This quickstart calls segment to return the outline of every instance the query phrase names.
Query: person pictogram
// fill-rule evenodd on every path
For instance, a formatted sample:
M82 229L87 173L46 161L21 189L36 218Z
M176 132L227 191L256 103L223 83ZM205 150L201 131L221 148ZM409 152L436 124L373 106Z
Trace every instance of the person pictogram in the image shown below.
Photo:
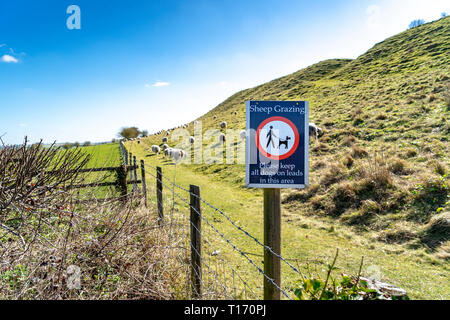
M272 148L275 148L275 144L273 140L273 137L278 138L273 131L273 126L270 126L270 130L269 130L267 135L266 138L268 138L267 144L266 146L266 150L271 142L272 145Z

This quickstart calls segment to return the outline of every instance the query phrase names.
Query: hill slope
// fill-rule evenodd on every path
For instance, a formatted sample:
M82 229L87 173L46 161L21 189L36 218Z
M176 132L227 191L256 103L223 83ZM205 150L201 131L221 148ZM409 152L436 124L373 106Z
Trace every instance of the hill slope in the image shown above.
M396 35L378 44L355 60L341 59L326 60L294 73L259 86L238 92L200 118L204 130L218 129L221 121L227 121L229 129L245 129L245 100L310 100L310 120L323 128L325 133L318 142L312 141L310 145L310 187L305 190L283 190L284 220L302 226L302 221L318 221L331 230L340 225L351 237L362 237L375 246L393 245L397 254L412 254L429 263L447 268L450 257L450 232L449 189L447 175L449 167L450 109L450 16ZM208 164L182 166L199 176L204 176L220 185L227 183L244 191L244 165ZM166 132L143 139L143 144L128 141L128 146L134 150L160 143ZM186 128L193 135L193 121Z

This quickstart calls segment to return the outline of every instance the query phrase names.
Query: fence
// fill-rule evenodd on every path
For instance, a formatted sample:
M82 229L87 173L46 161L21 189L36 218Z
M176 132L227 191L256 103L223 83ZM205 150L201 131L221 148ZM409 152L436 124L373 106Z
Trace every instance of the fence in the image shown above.
M189 296L195 299L263 299L263 281L266 281L281 293L283 299L293 299L295 287L293 283L282 286L277 283L265 273L260 258L264 257L264 253L272 255L274 259L278 259L282 262L285 272L292 272L297 279L303 276L298 267L294 266L292 262L299 262L295 259L287 259L277 254L269 247L263 244L260 240L238 224L226 213L201 197L200 186L190 185L188 189L177 184L174 177L173 180L165 176L161 167L154 167L141 161L142 180L145 180L145 174L155 179L155 184L148 184L148 188L153 190L154 197L150 196L149 200L157 208L160 224L181 227L182 231L174 231L174 239L181 242L186 250L180 252L181 260L185 261L188 266L186 273L186 287L190 288ZM251 252L242 249L228 236L215 225L216 216L225 219L238 234L244 237L256 247L262 249L260 253ZM120 146L123 159L136 163L135 157L129 153L121 141ZM254 277L255 271L260 277Z
M132 191L135 192L139 190L138 184L142 184L142 193L145 200L147 197L146 193L145 174L142 169L141 175L142 179L138 179L137 169L139 168L136 163L136 159L134 156L134 165L128 165L129 162L128 159L123 159L123 164L116 167L107 167L89 168L78 170L76 172L82 174L86 173L103 172L116 172L116 180L107 182L95 182L71 185L66 188L69 189L73 189L92 188L112 186L118 187L120 190L120 196L116 197L100 199L91 199L79 201L80 202L85 202L94 201L99 202L115 200L121 200L126 201L128 197L128 185L132 185ZM144 168L143 164L140 168ZM130 179L127 178L129 174ZM119 145L123 146L122 143Z

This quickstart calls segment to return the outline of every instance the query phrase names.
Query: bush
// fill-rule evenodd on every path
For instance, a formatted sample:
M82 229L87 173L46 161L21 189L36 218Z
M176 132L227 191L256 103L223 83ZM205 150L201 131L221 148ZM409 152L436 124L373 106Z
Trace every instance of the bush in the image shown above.
M416 19L418 20L413 20L409 25L409 29L418 27L419 26L425 24L425 21L422 19Z

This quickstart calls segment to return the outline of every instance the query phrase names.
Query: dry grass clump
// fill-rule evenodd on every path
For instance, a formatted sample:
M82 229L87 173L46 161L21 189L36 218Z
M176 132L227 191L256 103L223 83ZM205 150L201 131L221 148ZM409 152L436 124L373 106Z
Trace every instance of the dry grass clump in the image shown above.
M389 162L388 167L391 172L397 175L407 175L413 172L412 171L411 167L410 169L408 164L405 160L394 157L388 160Z
M295 191L292 193L286 196L282 201L282 203L288 203L294 201L306 201L308 200L316 194L320 189L320 185L318 184L311 184L308 188L300 191Z
M368 152L364 149L356 145L352 145L351 152L352 157L355 158L362 158L367 156L368 154Z
M356 138L354 136L350 135L350 136L345 137L342 142L341 145L341 146L350 147L356 142Z
M421 239L426 245L432 249L435 249L450 239L450 212L445 212L432 217L430 221L426 226L421 235Z
M0 298L5 299L159 299L182 298L184 264L177 259L185 254L182 248L182 238L177 237L177 226L158 226L155 215L147 210L130 202L124 207L118 203L106 205L98 204L65 212L61 219L50 219L51 227L46 236L29 243L29 249L25 255L17 256L11 246L17 240L10 234L10 249L2 252L2 267L0 281Z
M360 208L356 211L352 212L341 217L342 221L351 225L365 225L369 224L375 215L381 213L381 206L376 202L369 199L362 201Z
M411 148L407 148L404 152L403 157L407 159L410 158L417 156L417 150Z
M378 113L375 118L377 120L385 120L387 119L387 115L383 113Z
M447 172L447 167L442 163L436 160L434 160L433 162L432 160L431 166L434 172L442 176L444 176Z
M412 240L416 238L416 234L410 230L402 228L398 228L398 229L391 230L384 232L379 235L378 240L381 241L388 243L396 243L398 244L405 243Z
M341 163L334 163L329 166L328 170L324 173L322 178L320 183L326 187L338 182L344 178L346 169Z
M353 166L354 162L354 160L352 156L348 154L346 154L343 159L342 162L347 168L349 168Z

